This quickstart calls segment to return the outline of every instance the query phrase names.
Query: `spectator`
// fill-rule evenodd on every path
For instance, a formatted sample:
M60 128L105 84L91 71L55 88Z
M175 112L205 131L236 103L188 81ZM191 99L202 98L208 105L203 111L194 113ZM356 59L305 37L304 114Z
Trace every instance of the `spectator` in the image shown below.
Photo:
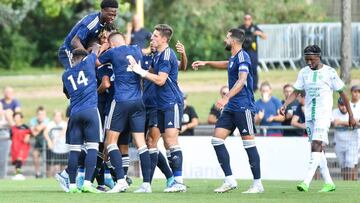
M283 122L284 118L284 116L280 115L280 114L279 110L282 105L280 100L274 96L272 96L272 90L271 85L267 82L263 82L260 87L261 97L263 97L255 102L255 103L257 110L257 112L255 116L255 122L257 125L270 126L281 126L281 122ZM282 131L279 129L271 129L267 130L267 136L282 136Z
M360 85L355 85L351 87L351 98L350 105L354 115L355 119L359 120L360 118ZM360 129L358 129L357 131L359 142L358 140L359 146L359 154L360 152ZM358 168L358 160L357 158L355 165L355 169L357 172ZM357 173L353 174L355 175L354 179L358 180L358 175Z
M244 17L244 24L240 25L239 28L240 29L244 30L245 34L245 40L242 46L245 51L249 54L251 61L252 70L254 71L253 85L254 93L258 88L258 75L257 71L258 63L257 40L258 35L260 38L265 39L268 37L263 32L257 25L253 24L253 20L251 15L247 14Z
M210 110L210 112L208 118L208 124L216 124L217 121L220 116L221 112L221 110L217 108L215 104L213 104ZM220 89L220 96L223 97L229 92L229 90L228 86L222 86Z
M11 109L14 112L19 112L21 111L20 104L18 100L14 98L14 91L12 87L8 86L4 88L4 99L3 97L0 101L2 105L2 108L5 110Z
M32 133L33 137L34 135L35 141L33 151L33 158L35 169L35 177L38 178L41 176L40 165L40 160L41 160L40 156L43 151L43 149L47 149L46 148L45 144L44 146L45 140L49 142L49 138L44 136L44 132L49 122L49 120L46 115L46 111L44 107L42 106L37 107L36 116L30 120L30 125Z
M197 125L198 127L199 121L198 116L194 108L191 106L187 104L187 95L185 94L183 94L184 102L184 110L182 120L182 125L180 135L184 135L193 136L194 134L194 129Z
M151 38L152 34L151 32L150 32L141 25L140 18L138 15L134 15L131 23L128 23L127 28L126 40L126 44L134 45L138 45L143 51L144 53L144 49L148 47L148 44Z
M54 114L53 121L49 122L44 133L48 138L49 136L48 148L52 151L49 151L49 156L50 158L48 164L50 165L47 176L49 177L53 177L55 175L56 171L60 171L64 170L67 164L67 158L69 150L68 146L66 143L66 139L65 135L67 127L67 122L63 120L63 115L61 111L55 111Z
M349 129L349 123L348 119L349 119L348 113L344 102L340 97L338 101L338 108L333 110L332 115L332 126L337 127L334 134L335 150L336 155L338 158L340 163L341 171L344 180L355 180L355 174L357 171L355 165L358 159L358 148L359 142L357 133L357 129ZM359 125L359 121L357 119L357 125ZM354 113L354 118L357 116Z
M294 100L291 104L288 105L285 111L285 119L282 123L283 126L291 126L292 118L299 104L299 102L298 100ZM291 94L294 90L291 84L287 84L283 86L284 101L283 99L282 104L286 101L286 100ZM301 136L303 134L302 131L294 130L283 130L283 135L286 136L298 136L300 131Z
M299 99L298 97L299 103L292 117L291 124L294 127L300 128L302 130L294 130L294 136L302 136L307 135L306 128L305 119L305 115L304 111L305 107L305 92L302 92L299 97Z
M23 176L21 169L23 164L26 162L29 153L30 147L30 142L29 144L31 132L30 128L26 125L24 124L23 119L23 114L19 112L16 112L13 117L14 117L14 121L15 125L11 128L11 137L12 141L11 150L11 154L12 164L15 165L15 173L16 175L11 179L16 180L25 180L25 176Z
M10 148L10 128L13 124L13 112L11 109L5 110L3 109L2 104L1 102L0 104L0 179L5 177L7 173L7 166Z

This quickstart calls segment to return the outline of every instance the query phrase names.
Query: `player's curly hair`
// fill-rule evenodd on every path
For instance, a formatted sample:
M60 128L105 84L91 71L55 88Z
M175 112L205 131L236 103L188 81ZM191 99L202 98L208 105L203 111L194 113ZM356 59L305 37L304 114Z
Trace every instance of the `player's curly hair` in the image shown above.
M118 8L118 2L115 0L103 0L100 5L101 9L110 8Z
M308 55L314 55L321 56L321 48L317 45L311 45L307 46L304 50L304 54L305 56Z

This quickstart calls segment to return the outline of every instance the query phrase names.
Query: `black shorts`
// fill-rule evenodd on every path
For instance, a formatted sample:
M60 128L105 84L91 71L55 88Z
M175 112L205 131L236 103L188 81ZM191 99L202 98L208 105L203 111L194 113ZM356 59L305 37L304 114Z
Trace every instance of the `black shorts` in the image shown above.
M235 112L233 111L223 111L220 116L217 122L216 123L216 128L222 128L227 129L232 132L237 128L238 128L241 136L255 135L256 131L256 129L254 123L254 113L247 109L244 111Z

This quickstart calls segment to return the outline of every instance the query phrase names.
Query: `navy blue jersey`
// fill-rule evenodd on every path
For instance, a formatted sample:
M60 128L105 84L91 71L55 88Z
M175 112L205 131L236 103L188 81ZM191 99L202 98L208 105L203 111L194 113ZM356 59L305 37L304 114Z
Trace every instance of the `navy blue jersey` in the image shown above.
M175 53L172 49L168 47L162 52L157 54L154 59L154 73L158 75L160 71L168 74L168 78L163 86L156 86L157 98L157 105L158 109L162 109L162 110L171 108L172 109L175 104L183 105L183 98L182 93L179 88L177 83L178 75L178 62Z
M230 89L234 86L236 82L239 78L239 73L244 72L248 73L246 83L240 92L230 99L228 104L226 105L224 110L233 111L244 111L247 109L252 110L250 111L255 112L254 96L253 91L253 71L251 68L251 61L249 56L244 50L240 50L237 54L229 59L228 68L228 85Z
M100 96L102 99L103 104L104 102L104 109L105 114L107 114L110 108L111 103L113 99L115 93L114 82L115 77L112 69L112 65L110 64L105 64L97 68L97 77L98 83L102 84L101 83L102 79L104 76L108 76L110 80L110 86L104 93L100 94L99 95L99 103L100 101Z
M64 72L62 78L64 85L70 97L70 107L71 111L70 116L77 112L87 109L92 108L97 108L97 83L95 70L96 54L90 54L81 61L80 63Z
M97 38L100 31L100 30L103 26L100 22L100 12L96 13L90 14L84 17L80 20L77 23L66 37L62 46L63 46L69 50L72 50L73 48L71 45L71 40L76 36L78 36L80 40L84 47L91 39Z
M157 103L156 102L157 98L156 93L156 84L148 80L144 80L143 95L143 100L145 107L149 108L150 107L157 107ZM153 65L153 61L154 57L156 54L151 54L149 55L144 55L143 57L143 61L142 65L143 69L149 70Z
M115 77L114 85L115 89L115 93L114 98L116 102L122 101L126 101L137 100L142 98L141 84L141 77L137 74L133 72L131 68L127 67L130 65L128 58L130 55L134 57L136 61L142 61L142 54L140 49L136 46L120 46L108 50L99 57L99 60L101 64L110 63L113 65L113 70Z

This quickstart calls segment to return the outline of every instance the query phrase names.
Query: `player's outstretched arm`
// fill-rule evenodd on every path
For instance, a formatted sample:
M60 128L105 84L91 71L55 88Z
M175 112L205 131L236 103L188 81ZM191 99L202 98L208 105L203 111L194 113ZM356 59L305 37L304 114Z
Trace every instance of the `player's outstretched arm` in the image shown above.
M187 67L188 60L187 57L185 48L183 44L179 41L178 41L176 45L176 49L179 54L180 52L180 62L179 69L182 70L186 71Z
M199 68L206 65L210 66L214 68L221 69L227 69L228 61L196 61L192 63L192 67L194 70L198 70L198 68Z
M350 106L349 100L346 94L342 91L338 93L340 94L340 96L344 102L345 105L348 112L349 118L349 126L353 128L355 128L357 123L353 116L353 114L352 110Z

